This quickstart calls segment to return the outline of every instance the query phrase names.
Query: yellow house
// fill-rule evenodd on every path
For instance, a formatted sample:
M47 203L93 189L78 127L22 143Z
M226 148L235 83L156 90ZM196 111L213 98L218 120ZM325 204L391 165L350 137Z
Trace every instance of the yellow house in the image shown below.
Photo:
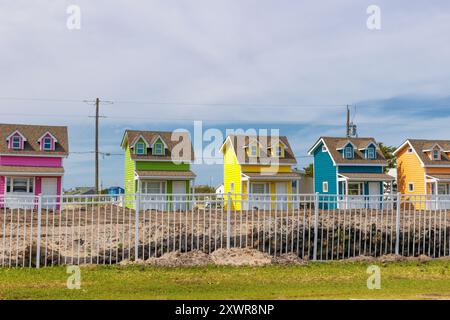
M287 137L283 136L261 136L229 135L226 139L221 148L224 158L224 190L225 194L230 193L233 201L231 207L236 210L256 208L263 209L277 208L278 209L287 209L289 205L290 196L293 192L293 183L299 186L300 173L293 171L292 167L297 164L294 154L289 144Z
M429 140L407 139L394 153L397 158L397 183L399 192L406 195L406 199L417 208L434 208L437 206L441 208L450 208L450 140ZM440 198L448 200L446 201L435 201Z

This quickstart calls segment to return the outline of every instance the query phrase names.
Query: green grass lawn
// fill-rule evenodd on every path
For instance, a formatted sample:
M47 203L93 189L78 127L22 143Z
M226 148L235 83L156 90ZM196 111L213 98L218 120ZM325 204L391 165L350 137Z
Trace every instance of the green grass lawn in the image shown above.
M311 263L305 266L226 267L212 266L204 267L170 268L133 266L129 267L111 266L81 267L81 290L68 290L66 284L68 275L65 267L58 267L35 269L0 269L0 299L446 299L450 298L450 261L436 260L425 263L409 262L378 264L381 268L381 290L368 290L366 284L369 275L365 272L369 263Z

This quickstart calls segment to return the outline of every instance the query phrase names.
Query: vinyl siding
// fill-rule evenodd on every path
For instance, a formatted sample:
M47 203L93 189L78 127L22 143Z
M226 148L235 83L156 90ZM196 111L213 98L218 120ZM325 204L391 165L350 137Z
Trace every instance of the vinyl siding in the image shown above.
M397 177L398 191L403 194L410 195L414 195L425 194L425 183L424 178L425 171L415 153L408 154L406 145L397 155ZM414 191L409 193L408 187L408 183L414 183Z
M338 166L338 172L341 173L383 173L384 171L383 167L381 166Z
M265 172L278 172L282 173L291 172L291 166L289 165L278 165L280 166L275 165L269 166L271 165L243 165L242 168L242 172L261 172L261 169L264 168Z
M314 150L314 180L315 192L318 192L322 194L335 194L337 193L336 186L336 168L333 164L332 160L328 152L322 152L323 142ZM324 181L328 181L328 192L326 193L322 189Z
M226 193L231 192L231 183L234 183L234 193L239 194L242 192L241 187L241 167L237 160L236 156L232 148L227 146L224 151L224 192ZM231 208L233 209L240 210L241 208L240 203L234 203L233 201ZM232 195L233 200L234 199L235 195Z
M130 154L130 148L127 146L125 153L125 179L124 184L125 194L135 194L136 190L135 189L135 182L134 178L135 168L135 162L131 159ZM126 206L129 208L134 208L134 203L132 203L132 197L126 197Z
M137 171L142 170L146 170L167 171L186 171L190 170L190 164L184 163L177 164L169 161L166 162L162 161L137 161L136 164L136 169Z

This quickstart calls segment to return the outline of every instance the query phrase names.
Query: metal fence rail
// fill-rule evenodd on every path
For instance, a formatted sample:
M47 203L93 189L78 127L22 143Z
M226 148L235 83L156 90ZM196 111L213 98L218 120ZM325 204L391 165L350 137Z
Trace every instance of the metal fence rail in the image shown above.
M322 260L332 260L345 259L362 255L375 257L390 254L409 256L427 255L437 257L450 255L450 217L447 213L450 208L450 197L440 196L411 196L401 195L351 196L310 194L300 195L238 195L234 194L160 195L148 195L138 194L117 196L95 195L91 196L29 197L0 198L0 267L33 267L74 264L113 264L125 260L147 259L175 251L184 252L198 250L209 253L221 248L253 248L275 256L292 253L303 259Z

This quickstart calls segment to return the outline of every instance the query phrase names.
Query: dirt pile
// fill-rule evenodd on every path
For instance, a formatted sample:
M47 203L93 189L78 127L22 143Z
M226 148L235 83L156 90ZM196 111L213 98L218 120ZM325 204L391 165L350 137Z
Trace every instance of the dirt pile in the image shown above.
M191 266L204 266L208 265L211 261L210 256L206 254L201 251L192 251L184 253L178 251L167 253L160 257L156 258L151 258L145 261L146 264L151 265L168 267Z
M293 253L289 253L278 256L272 259L272 263L274 264L285 265L302 265L307 264L307 261L302 259L295 254Z
M212 261L217 265L245 266L254 266L267 265L272 263L272 258L267 254L257 250L253 249L246 248L242 249L236 248L230 249L219 249L215 251L210 255Z

